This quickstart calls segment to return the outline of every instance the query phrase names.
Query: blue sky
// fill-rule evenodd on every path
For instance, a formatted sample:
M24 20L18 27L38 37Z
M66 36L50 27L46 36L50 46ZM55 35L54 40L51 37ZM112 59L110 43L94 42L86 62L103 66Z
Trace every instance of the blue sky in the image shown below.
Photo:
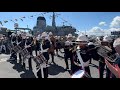
M64 23L65 25L69 25L72 24L72 26L76 28L78 30L88 30L92 28L93 27L99 26L99 24L99 23L103 21L104 22L106 22L107 26L100 26L100 27L104 29L108 29L110 24L112 21L114 17L119 16L120 16L120 12L56 12L57 14L61 14L57 16L59 17L56 17L56 25L59 26L63 25L63 21L61 18L62 18L67 21L69 22L65 23ZM37 17L42 15L40 14L43 12L0 12L0 21L8 20L8 22L7 23L3 23L3 25L9 29L14 29L14 23L9 20L11 20L18 19L17 23L19 24L19 27L24 27L26 28L28 24L28 27L32 29L36 24ZM47 25L51 25L52 23L52 19L50 19L50 15L52 15L52 12L48 12L50 13L44 14L44 16L46 19L46 21ZM22 21L18 18L25 16L26 18ZM31 15L37 15L32 18L28 18L29 16L33 16Z

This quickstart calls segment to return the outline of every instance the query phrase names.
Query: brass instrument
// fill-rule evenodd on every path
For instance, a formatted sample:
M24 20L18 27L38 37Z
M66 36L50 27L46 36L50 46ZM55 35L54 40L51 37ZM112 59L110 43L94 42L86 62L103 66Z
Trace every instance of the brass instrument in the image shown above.
M116 58L116 55L114 54L112 54L112 50L109 48L105 46L101 46L97 49L97 53L104 58L108 58L106 59L111 62L115 62Z

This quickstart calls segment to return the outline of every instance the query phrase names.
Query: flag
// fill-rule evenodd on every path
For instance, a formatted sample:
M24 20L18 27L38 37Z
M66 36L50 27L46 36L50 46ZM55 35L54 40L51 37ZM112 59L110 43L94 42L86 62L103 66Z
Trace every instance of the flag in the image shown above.
M20 18L22 22L24 20Z
M4 23L7 23L9 21L4 21Z
M9 20L11 21L15 23L13 20Z
M2 22L0 20L0 24L3 26Z
M16 18L15 21L18 21Z
M22 18L26 18L24 17L26 16L22 17Z

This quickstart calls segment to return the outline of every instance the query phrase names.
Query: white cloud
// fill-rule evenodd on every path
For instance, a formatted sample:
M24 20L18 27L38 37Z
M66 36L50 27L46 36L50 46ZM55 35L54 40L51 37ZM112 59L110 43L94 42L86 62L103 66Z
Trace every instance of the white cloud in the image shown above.
M107 26L106 22L100 22L99 25L102 26Z
M99 27L94 27L88 31L87 34L89 35L93 35L100 36L104 35L104 33L103 29L102 29Z
M120 28L112 28L108 29L111 31L120 31Z
M116 16L116 17L112 19L114 20L110 23L110 27L113 28L120 28L120 16Z

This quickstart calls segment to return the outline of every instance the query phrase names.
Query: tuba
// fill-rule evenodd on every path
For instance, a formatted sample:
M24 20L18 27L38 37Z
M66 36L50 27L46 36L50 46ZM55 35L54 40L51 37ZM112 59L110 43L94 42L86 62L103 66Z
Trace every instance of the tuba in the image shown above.
M101 44L99 44L96 46L97 50L97 52L101 57L106 58L107 58L107 60L111 62L115 62L115 61L117 57L115 53L112 53L112 49L108 47L109 45L105 42L101 42Z

